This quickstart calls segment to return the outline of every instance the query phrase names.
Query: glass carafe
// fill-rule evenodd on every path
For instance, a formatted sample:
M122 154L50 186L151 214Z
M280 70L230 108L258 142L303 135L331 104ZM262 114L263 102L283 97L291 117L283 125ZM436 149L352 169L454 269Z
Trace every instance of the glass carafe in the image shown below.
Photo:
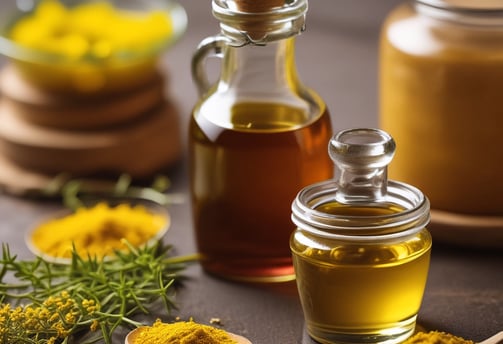
M244 281L285 281L294 277L288 239L293 229L290 219L290 204L298 190L304 186L331 177L334 166L326 154L326 146L332 132L330 116L325 103L318 94L301 83L296 72L294 55L295 37L303 31L307 6L307 0L296 0L268 7L245 9L243 5L247 1L213 0L213 14L220 22L221 33L203 40L194 55L192 63L193 75L201 96L194 108L190 126L190 173L193 219L198 249L202 256L202 265L207 272L226 278ZM214 85L209 82L205 62L210 58L221 58L220 75Z

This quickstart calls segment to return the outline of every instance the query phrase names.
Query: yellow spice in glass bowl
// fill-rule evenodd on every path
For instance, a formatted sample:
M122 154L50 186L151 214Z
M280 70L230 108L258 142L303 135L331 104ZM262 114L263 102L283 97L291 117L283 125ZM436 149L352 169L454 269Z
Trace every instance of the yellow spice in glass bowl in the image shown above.
M153 241L161 239L169 227L170 219L167 213L163 208L152 205L121 203L117 205L111 205L105 202L100 202L92 206L79 208L74 212L49 219L40 223L27 237L28 246L35 254L49 261L62 262L69 262L74 250L84 259L88 257L102 259L113 257L116 251L128 250L128 245L135 247L140 247Z
M21 75L37 85L48 89L66 92L86 93L119 91L136 83L147 82L154 76L159 55L177 41L186 29L187 19L184 9L177 3L171 0L39 0L33 2L33 6L7 8L0 16L0 23L6 23L0 30L0 53L10 58L14 63ZM31 2L14 2L21 4Z

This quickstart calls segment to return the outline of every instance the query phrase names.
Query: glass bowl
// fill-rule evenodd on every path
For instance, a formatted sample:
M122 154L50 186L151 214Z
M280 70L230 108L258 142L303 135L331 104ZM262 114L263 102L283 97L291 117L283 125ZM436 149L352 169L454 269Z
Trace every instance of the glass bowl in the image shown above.
M152 245L163 238L170 226L171 219L166 207L154 202L143 199L122 198L91 199L75 211L68 209L56 212L36 223L34 227L26 233L25 240L28 248L32 253L48 262L66 264L71 262L71 253L74 245L80 257L84 259L88 257L106 260L114 258L115 250L127 252L129 250L122 240L128 240L128 244L136 248L141 248L147 245ZM36 243L36 237L43 241L40 245ZM127 236L122 234L127 230ZM58 252L56 255L50 251Z
M166 0L18 0L4 3L0 16L0 53L12 61L17 71L22 77L38 86L55 91L84 93L118 91L130 87L134 84L146 83L155 76L159 56L181 38L187 27L187 16L183 7L175 1Z

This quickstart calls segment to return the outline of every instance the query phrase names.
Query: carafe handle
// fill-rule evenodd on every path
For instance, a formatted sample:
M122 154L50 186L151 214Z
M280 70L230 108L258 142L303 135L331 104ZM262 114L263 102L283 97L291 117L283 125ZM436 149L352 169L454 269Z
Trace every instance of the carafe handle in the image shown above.
M196 84L200 96L202 96L210 89L212 85L209 80L205 65L206 58L223 58L224 54L224 51L228 45L230 40L226 37L222 35L217 35L215 36L207 37L200 43L192 58L191 65L192 77Z

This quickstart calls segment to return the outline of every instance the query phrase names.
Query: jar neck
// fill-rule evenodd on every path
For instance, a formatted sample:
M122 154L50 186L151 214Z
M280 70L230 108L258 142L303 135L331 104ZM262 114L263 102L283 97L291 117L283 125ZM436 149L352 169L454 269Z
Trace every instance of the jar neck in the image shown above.
M335 195L336 200L342 203L348 204L354 202L377 202L386 198L387 190L387 167L394 155L396 146L392 137L384 131L376 129L362 128L364 129L356 129L344 130L333 136L329 143L329 154L332 160L339 170L338 187L338 191Z
M499 0L480 0L476 1L456 0L415 0L414 4L417 11L422 14L437 19L461 23L462 24L482 26L503 26L503 6Z
M258 12L250 13L241 11L232 5L233 2L228 0L213 0L212 7L214 16L220 23L221 33L234 41L234 45L245 45L249 44L260 45L264 45L270 42L284 39L300 34L305 28L305 18L308 6L306 0L287 0L283 6L275 7L263 12Z

